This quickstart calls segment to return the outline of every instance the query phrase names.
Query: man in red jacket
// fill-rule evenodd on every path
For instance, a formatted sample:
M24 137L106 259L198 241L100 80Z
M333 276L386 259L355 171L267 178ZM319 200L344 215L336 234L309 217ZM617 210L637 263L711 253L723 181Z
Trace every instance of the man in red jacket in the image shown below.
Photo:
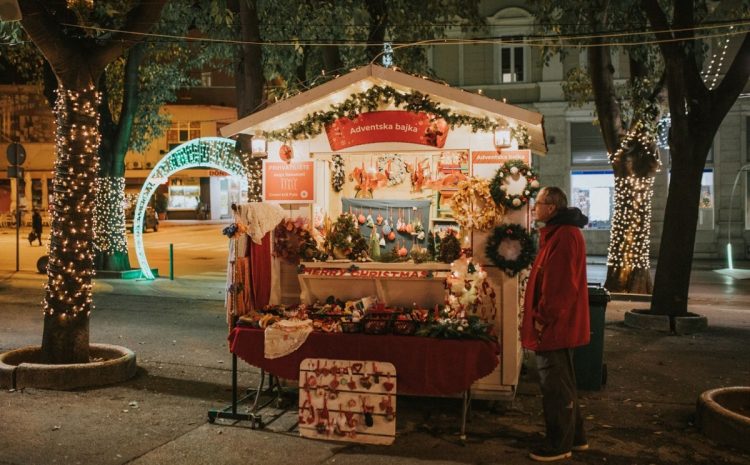
M566 194L558 187L546 187L539 192L534 206L535 220L545 224L540 230L540 248L531 270L526 290L521 336L523 348L535 351L540 385L543 396L543 409L546 427L546 436L544 444L530 453L530 458L537 461L552 461L572 457L572 451L580 451L588 448L578 404L572 357L572 348L588 344L590 337L590 332L585 242L580 230L589 220L578 208L568 208Z

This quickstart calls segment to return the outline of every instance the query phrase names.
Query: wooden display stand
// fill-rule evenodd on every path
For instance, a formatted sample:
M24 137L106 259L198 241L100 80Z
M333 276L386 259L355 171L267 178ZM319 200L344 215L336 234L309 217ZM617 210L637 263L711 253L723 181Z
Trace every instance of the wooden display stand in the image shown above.
M379 361L339 360L309 358L302 361L300 366L299 387L299 431L301 436L309 438L381 445L391 445L396 438L396 411L397 373L393 364ZM340 379L346 383L339 383Z

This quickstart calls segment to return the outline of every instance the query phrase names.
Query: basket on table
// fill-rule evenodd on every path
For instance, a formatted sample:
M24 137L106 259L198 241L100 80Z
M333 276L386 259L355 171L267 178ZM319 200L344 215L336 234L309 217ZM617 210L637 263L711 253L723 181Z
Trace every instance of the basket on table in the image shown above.
M366 315L364 319L363 329L364 333L376 335L385 334L391 332L393 320L395 319L396 313L394 312L371 312Z
M392 328L393 334L406 336L415 334L419 326L419 322L415 320L410 318L406 319L400 319L396 318L392 323Z
M343 333L358 333L362 331L362 321L341 320L341 328Z

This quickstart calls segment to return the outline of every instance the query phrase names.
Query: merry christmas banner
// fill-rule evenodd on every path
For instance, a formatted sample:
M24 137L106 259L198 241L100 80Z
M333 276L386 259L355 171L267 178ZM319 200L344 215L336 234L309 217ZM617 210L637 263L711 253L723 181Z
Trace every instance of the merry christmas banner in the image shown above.
M450 128L444 119L436 119L425 113L415 113L404 111L376 111L361 114L353 119L344 117L338 119L326 127L327 136L332 150L338 150L359 145L382 142L404 142L443 148Z

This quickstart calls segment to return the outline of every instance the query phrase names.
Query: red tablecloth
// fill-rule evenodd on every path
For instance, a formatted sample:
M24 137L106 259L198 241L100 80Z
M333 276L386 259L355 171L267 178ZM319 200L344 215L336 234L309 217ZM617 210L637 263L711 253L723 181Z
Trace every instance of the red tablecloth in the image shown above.
M391 362L397 369L397 391L402 394L443 395L458 393L469 389L473 382L491 373L498 364L499 347L496 343L474 340L453 340L408 336L351 334L313 332L298 350L286 356L275 359L265 359L264 354L264 331L259 329L236 327L230 332L229 339L231 352L250 364L282 378L298 379L300 362L306 358L322 358L352 360L366 360Z

